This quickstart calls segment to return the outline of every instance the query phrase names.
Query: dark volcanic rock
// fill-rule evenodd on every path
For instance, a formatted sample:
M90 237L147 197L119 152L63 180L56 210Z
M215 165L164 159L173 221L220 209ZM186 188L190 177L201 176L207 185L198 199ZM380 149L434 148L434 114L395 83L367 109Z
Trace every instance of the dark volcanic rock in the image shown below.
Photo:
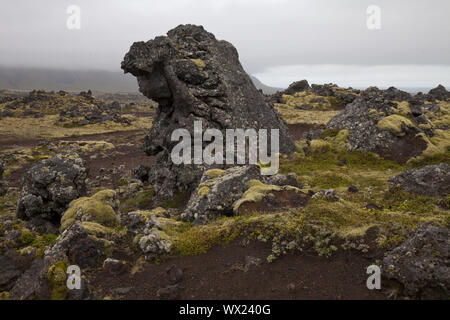
M431 89L427 95L427 98L430 100L438 100L445 101L450 98L450 92L446 90L446 89L444 86L440 85L439 86L433 89Z
M0 290L4 291L10 289L8 286L17 278L21 275L21 273L19 269L15 264L13 260L8 254L3 254L5 255L0 256Z
M26 172L24 179L24 183L17 207L16 214L19 219L28 220L37 217L54 222L58 224L62 215L71 201L84 195L86 191L86 186L85 182L87 175L87 170L82 159L78 158L65 158L56 157L39 162Z
M37 298L48 299L48 296L44 297L42 291L46 291L46 272L50 265L45 262L44 259L36 259L31 266L26 272L21 275L10 292L10 298L13 300L26 300L30 298L34 295Z
M346 106L344 111L330 120L326 127L333 129L345 129L349 130L349 137L348 142L351 150L359 149L363 152L374 152L385 157L394 159L400 162L404 162L411 158L422 154L427 146L426 141L416 134L424 131L415 126L409 126L402 124L402 132L393 132L389 130L380 130L378 124L380 120L395 114L396 104L391 99L402 96L404 94L391 91L387 92L371 86L351 103ZM408 118L400 118L407 122Z
M80 222L76 221L66 230L59 236L55 244L54 244L45 251L45 261L49 261L49 265L60 261L70 261L82 268L93 267L97 265L101 256L101 254L97 244L88 234Z
M430 299L448 299L450 294L450 272L449 268L450 264L450 237L448 229L437 227L431 223L427 223L422 225L402 244L387 254L382 263L383 274L386 278L395 280L401 283L404 287L404 294L417 298Z
M30 268L19 277L11 291L11 299L16 300L29 299L33 296L37 299L49 299L50 296L47 277L47 272L50 267L56 263L63 261L68 264L73 264L79 266L82 270L89 267L93 267L98 265L101 257L99 246L88 234L80 222L76 221L58 237L56 242L45 251L44 259L35 259ZM87 293L82 280L82 292L73 292L67 297L70 299L83 298Z
M242 197L242 194L246 191L251 180L260 178L260 170L258 166L247 166L237 167L238 166L225 170L222 175L215 177L209 177L207 171L203 176L199 186L192 195L182 216L183 220L194 220L198 223L204 223L211 219L223 214L233 215L233 204ZM201 190L206 190L207 194L203 194Z
M134 178L139 180L145 183L146 182L150 179L149 178L150 167L145 166L141 165L136 166L138 167L133 168L132 173Z
M331 85L327 85L327 84L322 85L312 84L311 86L312 92L319 96L323 96L327 97L330 96L334 96L334 92Z
M158 195L170 197L177 191L192 190L197 184L204 170L201 165L174 165L170 158L170 152L177 142L171 142L171 134L176 129L185 128L193 135L193 122L202 120L202 129L215 128L220 130L241 128L246 129L280 129L280 152L291 154L294 150L294 144L288 134L287 126L274 108L266 103L263 96L255 87L250 78L240 64L237 52L233 45L225 41L219 41L202 27L190 25L181 25L168 32L168 36L161 36L147 42L137 42L133 44L122 62L123 71L136 75L141 93L160 104L150 134L144 141L144 149L147 154L156 156L156 161L151 170L149 179Z
M0 164L0 196L2 196L6 194L7 193L7 189L6 185L2 182L2 177L4 170L3 164L1 162Z
M433 196L444 196L450 192L450 165L444 163L436 165L427 166L420 170L414 169L406 171L394 177L390 178L390 182L393 187L399 187L406 191L418 194L421 194Z
M393 101L408 101L410 98L411 100L411 95L408 93L404 91L398 89L394 87L391 87L386 90L385 89L384 95L386 99Z
M195 191L193 192L185 210L181 216L183 220L195 221L197 223L205 223L210 219L214 219L221 215L243 215L249 210L254 210L260 212L268 212L287 207L293 206L297 207L304 206L308 200L308 197L300 192L298 183L295 174L266 176L261 176L260 169L257 165L251 165L247 166L236 166L220 172L214 171L206 171L201 178L201 182ZM242 208L236 205L250 186L251 180L257 180L269 187L275 187L267 195L253 201L251 208Z
M292 95L297 92L300 92L305 91L311 89L307 80L300 80L302 81L297 81L289 85L288 90L287 88L284 92L284 94Z
M311 89L311 88L307 80L299 80L301 81L292 82L287 89L283 91L279 91L271 95L267 95L265 99L271 106L275 103L282 103L283 101L282 97L286 94L288 95L292 95L296 93L297 92L301 92L306 91Z

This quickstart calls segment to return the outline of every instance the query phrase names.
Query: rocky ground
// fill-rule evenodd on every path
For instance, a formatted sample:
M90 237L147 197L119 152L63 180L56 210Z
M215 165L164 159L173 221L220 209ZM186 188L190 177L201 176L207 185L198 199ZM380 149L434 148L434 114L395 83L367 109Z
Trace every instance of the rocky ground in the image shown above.
M394 88L358 90L340 88L335 85L310 85L305 81L294 82L288 89L270 96L262 96L239 70L222 70L217 64L220 49L234 56L231 44L215 44L215 37L189 25L169 32L169 37L149 45L167 50L175 40L179 54L160 54L177 72L177 79L158 87L161 71L173 75L169 69L147 68L145 72L135 71L131 55L124 65L137 74L143 91L158 102L126 95L94 95L88 92L78 94L42 92L18 93L2 92L0 105L0 299L398 299L449 299L450 155L450 94L442 87L414 96ZM196 115L223 129L229 125L223 118L214 120L222 108L238 108L248 95L251 101L263 105L273 124L286 128L285 149L280 160L280 175L262 177L258 166L197 168L183 181L183 170L177 168L164 184L164 159L160 149L167 146L161 131L154 130L179 123L167 116L167 108L176 111L176 121L190 123L192 113L184 114L178 101L187 104ZM366 268L373 263L382 267L382 290L369 291L366 286ZM82 290L68 290L66 270L70 264L81 267ZM226 89L240 83L243 91L236 93ZM237 110L228 120L236 122L241 115ZM177 92L180 96L171 98L168 92ZM247 121L259 119L244 114ZM192 94L181 94L186 86ZM215 112L202 114L208 107Z

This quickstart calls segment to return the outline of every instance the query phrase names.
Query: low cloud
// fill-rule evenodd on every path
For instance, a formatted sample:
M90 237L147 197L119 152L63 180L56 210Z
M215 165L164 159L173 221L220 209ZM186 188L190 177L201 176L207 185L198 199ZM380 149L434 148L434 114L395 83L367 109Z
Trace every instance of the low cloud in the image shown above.
M344 87L360 87L365 88L371 86L377 86L381 88L392 86L408 88L425 88L434 87L440 84L450 87L450 65L380 65L372 66L350 65L288 65L286 66L272 67L254 75L267 85L278 87L286 87L293 82L302 79L306 79L311 83L321 84L328 83L334 83Z

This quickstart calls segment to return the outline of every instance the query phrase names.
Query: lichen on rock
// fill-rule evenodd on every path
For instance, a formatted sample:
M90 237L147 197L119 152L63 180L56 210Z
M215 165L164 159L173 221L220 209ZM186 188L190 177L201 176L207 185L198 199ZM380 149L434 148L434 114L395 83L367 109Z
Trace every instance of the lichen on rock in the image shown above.
M383 274L386 278L400 282L404 288L404 294L417 298L432 299L448 299L450 293L449 262L449 253L450 241L448 229L439 227L432 223L425 223L418 228L406 241L396 248L389 252L383 260L382 266Z
M86 185L85 181L87 176L88 170L83 160L76 155L70 155L67 157L54 157L50 159L46 159L39 162L28 170L25 176L24 183L20 197L18 201L16 213L19 219L28 220L38 218L48 220L56 224L58 224L64 212L71 201L78 198L86 193Z

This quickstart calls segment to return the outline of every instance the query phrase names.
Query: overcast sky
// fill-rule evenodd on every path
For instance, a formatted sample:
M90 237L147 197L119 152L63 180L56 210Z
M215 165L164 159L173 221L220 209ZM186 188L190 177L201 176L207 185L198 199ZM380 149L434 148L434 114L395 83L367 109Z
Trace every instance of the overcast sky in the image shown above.
M134 41L149 40L180 24L189 23L202 25L219 39L224 39L234 44L239 52L241 61L248 72L257 76L269 86L286 86L292 81L305 78L316 83L334 82L344 86L388 85L405 86L434 86L440 83L450 87L450 0L444 0L205 0L38 0L0 0L0 64L8 66L30 66L72 69L94 69L119 70L122 58ZM81 30L69 30L66 26L68 15L66 11L69 5L78 5L81 10ZM377 5L381 10L381 30L368 30L366 23L369 16L366 11L370 5Z

